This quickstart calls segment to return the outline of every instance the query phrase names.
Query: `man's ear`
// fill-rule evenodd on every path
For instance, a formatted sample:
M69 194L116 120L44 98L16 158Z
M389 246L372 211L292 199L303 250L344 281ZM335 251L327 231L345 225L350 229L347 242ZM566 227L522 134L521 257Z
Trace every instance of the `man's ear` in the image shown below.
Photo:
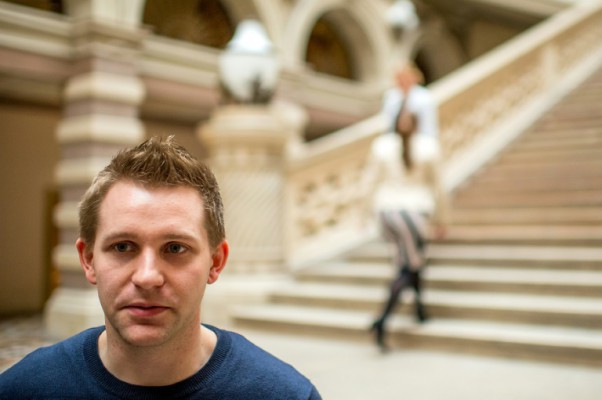
M225 267L229 252L229 246L226 240L224 240L214 249L212 256L212 265L209 272L208 283L211 284L215 282L224 268Z
M84 270L85 276L89 283L96 285L97 281L95 271L93 265L93 254L92 250L87 248L88 247L84 241L79 237L76 242L76 247L79 255L80 263Z

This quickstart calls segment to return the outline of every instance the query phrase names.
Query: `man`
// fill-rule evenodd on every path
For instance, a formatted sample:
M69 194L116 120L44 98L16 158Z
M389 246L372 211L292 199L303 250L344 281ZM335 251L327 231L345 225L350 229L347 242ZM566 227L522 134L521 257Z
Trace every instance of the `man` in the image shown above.
M0 398L61 399L65 398L148 399L321 399L315 387L292 367L255 346L238 334L201 324L200 308L206 285L216 282L225 265L229 251L224 229L222 203L217 183L211 171L170 139L153 138L133 148L122 151L97 176L80 203L80 234L76 246L86 279L98 288L98 294L105 316L105 326L90 329L55 345L37 350L0 376Z

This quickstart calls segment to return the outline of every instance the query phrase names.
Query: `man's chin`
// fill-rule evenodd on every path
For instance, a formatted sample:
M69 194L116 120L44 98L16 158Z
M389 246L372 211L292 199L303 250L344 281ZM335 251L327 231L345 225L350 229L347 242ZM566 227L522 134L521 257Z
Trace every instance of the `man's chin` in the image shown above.
M148 325L136 325L134 326L130 326L117 331L121 338L121 340L131 346L138 347L152 347L159 346L168 341L169 336L164 327Z

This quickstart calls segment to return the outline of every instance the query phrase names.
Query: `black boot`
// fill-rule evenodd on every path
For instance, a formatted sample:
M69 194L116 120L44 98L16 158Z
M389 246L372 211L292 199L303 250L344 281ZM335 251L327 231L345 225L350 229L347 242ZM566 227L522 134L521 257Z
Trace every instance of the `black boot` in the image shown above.
M415 310L416 318L418 322L422 323L426 322L428 318L423 305L421 302L417 302L415 306Z
M370 329L371 332L374 332L375 336L375 341L377 345L382 352L385 352L389 350L388 346L385 344L384 339L385 334L384 325L382 320L376 320L372 325Z

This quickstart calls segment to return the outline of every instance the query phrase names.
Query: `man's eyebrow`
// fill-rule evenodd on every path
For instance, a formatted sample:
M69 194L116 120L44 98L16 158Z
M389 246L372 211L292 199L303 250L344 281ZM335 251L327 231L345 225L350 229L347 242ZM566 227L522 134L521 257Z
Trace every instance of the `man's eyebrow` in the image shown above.
M117 231L108 234L108 235L102 238L102 242L109 242L119 240L136 239L140 236L132 232L126 231ZM160 237L165 240L197 240L197 236L193 234L182 232L168 232Z
M197 236L192 234L186 233L177 233L173 232L162 236L164 239L169 240L196 240Z
M102 238L102 242L109 242L119 240L130 239L135 238L138 236L133 233L125 231L117 231L111 233L107 235Z

